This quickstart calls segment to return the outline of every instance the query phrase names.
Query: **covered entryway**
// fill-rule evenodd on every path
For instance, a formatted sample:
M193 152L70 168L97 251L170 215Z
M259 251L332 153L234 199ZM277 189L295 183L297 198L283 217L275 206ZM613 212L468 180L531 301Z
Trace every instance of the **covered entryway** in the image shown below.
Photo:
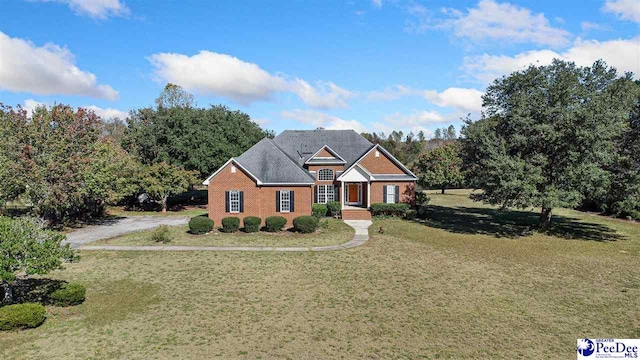
M357 206L362 206L362 183L345 183L346 197L345 195L346 201L346 205Z

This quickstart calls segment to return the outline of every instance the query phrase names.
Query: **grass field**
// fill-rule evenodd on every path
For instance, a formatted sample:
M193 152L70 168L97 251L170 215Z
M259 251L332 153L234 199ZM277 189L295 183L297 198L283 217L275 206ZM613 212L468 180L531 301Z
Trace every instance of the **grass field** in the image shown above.
M504 213L467 200L467 192L457 191L450 195L432 194L431 217L424 223L395 220L377 220L371 229L372 239L362 247L341 251L321 253L163 252L81 252L81 260L50 276L88 285L87 302L72 308L48 308L49 317L41 328L20 332L0 333L0 358L15 359L71 358L118 359L218 358L223 359L307 359L504 358L574 358L577 337L640 338L640 225L566 210L556 211L556 226L550 234L538 234L530 228L537 219L536 212L520 211ZM384 236L376 231L383 226Z
M344 244L353 238L354 233L353 229L340 220L327 219L322 221L322 226L318 232L313 234L299 234L289 231L284 231L277 233L260 232L254 233L239 232L231 234L224 233L217 231L202 235L193 235L188 232L188 226L170 227L171 242L165 245L198 246L265 246L294 247L301 246L306 247L336 245ZM160 246L165 244L151 241L151 231L142 231L114 238L93 242L88 245L156 245Z

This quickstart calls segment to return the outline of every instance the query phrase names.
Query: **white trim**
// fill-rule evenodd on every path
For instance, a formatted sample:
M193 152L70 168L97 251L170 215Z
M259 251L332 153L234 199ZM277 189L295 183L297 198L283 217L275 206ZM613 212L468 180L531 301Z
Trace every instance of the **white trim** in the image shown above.
M232 162L238 167L246 173L255 181L257 185L262 185L263 183L255 176L240 164L233 158L231 158L204 181L202 184L208 186L211 180L223 170L228 164Z
M241 205L240 191L238 190L232 190L230 191L229 192L229 213L240 213ZM238 210L236 211L233 210L232 194L235 194L233 193L237 194L237 202Z
M356 182L367 182L372 180L372 176L364 169L360 166L357 166L341 175L340 178L341 181Z
M399 167L406 173L411 176L417 181L417 176L414 174L385 149L380 145L376 144L357 160L346 170L343 173L337 180L341 180L342 176L353 168L357 165L363 170L363 166L359 166L359 162L372 152L375 149L379 149ZM375 176L373 174L371 180L375 180Z
M329 181L333 182L335 178L335 172L333 169L327 168L322 168L317 170L317 181ZM331 173L330 179L321 179L321 174L324 169L325 173L326 171L330 171Z
M284 185L291 186L306 186L313 185L316 183L314 182L312 183L262 183L259 185L264 186L286 186Z
M291 209L290 208L291 200L290 196L291 192L291 190L286 189L284 190L279 190L280 198L280 203L279 205L281 214L282 213L290 213ZM285 203L283 200L283 193L287 192L287 198ZM288 209L285 211L283 209L283 203L287 205Z
M371 196L370 198L371 190L371 183L369 182L367 182L367 208L369 209L371 206Z
M346 161L336 152L327 145L325 144L306 161L305 164L309 164L309 161L312 159L326 147L327 151L333 154L335 158L340 160L344 163L346 163ZM321 157L318 159L328 160L331 158Z

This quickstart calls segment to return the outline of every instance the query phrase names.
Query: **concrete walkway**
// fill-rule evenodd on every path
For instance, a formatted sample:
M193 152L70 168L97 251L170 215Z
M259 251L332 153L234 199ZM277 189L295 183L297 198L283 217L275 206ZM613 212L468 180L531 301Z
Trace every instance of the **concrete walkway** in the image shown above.
M364 244L369 238L368 229L372 222L369 220L345 220L344 222L355 229L355 234L353 239L346 243L340 245L336 245L315 247L234 247L230 246L226 247L210 246L114 246L109 245L93 246L83 246L78 249L83 250L116 251L264 251L287 252L316 252L342 250L359 246Z
M77 248L84 244L99 240L106 239L138 231L152 229L161 225L175 226L188 224L189 217L163 217L141 216L133 216L124 218L110 220L106 220L100 224L96 225L92 225L79 229L68 234L66 239L62 244L70 244L71 248Z

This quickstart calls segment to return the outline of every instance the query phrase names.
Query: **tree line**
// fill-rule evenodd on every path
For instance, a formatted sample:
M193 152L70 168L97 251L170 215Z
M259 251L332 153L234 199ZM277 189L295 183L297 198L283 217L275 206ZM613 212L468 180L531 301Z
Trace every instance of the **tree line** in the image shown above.
M29 115L25 109L0 104L0 205L18 201L26 205L32 214L46 220L54 225L103 216L106 205L135 201L143 194L166 211L168 198L189 189L231 157L240 154L265 136L274 136L271 132L263 130L246 114L220 106L198 108L193 101L193 97L176 85L168 84L156 101L156 106L132 110L127 121L104 121L92 111L60 104L50 107L40 106Z
M631 73L620 74L600 60L589 67L578 67L573 63L556 60L549 66L531 66L525 70L497 79L488 87L483 99L484 111L479 119L466 119L459 138L451 137L444 128L437 130L435 138L416 145L411 136L400 142L402 133L395 132L387 138L368 136L373 140L383 143L395 156L411 165L423 187L444 189L452 187L467 186L483 191L471 195L473 199L504 208L540 208L540 226L546 229L551 223L553 209L563 207L597 211L614 216L640 219L640 81L634 81Z

